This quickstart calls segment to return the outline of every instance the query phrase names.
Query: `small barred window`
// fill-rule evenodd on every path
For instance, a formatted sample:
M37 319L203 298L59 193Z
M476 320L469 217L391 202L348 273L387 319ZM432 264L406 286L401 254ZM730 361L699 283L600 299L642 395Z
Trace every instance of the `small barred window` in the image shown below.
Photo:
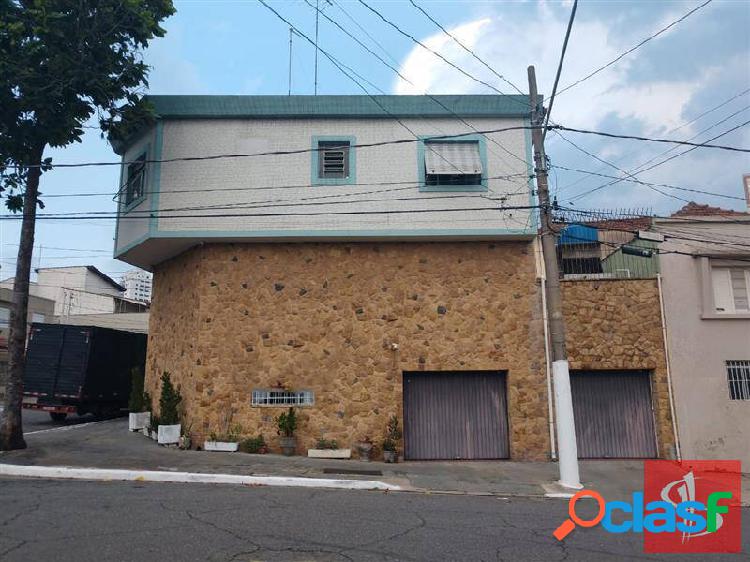
M252 406L310 406L314 404L314 393L311 391L297 391L275 390L253 390L252 395Z

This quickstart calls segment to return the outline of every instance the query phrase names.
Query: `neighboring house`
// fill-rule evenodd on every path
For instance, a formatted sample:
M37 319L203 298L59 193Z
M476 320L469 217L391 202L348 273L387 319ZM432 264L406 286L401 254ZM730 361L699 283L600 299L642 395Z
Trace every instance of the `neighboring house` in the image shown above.
M368 436L378 443L392 414L402 419L406 459L548 459L552 453L549 382L545 351L544 313L531 159L528 100L523 96L151 96L157 118L154 126L115 146L124 159L114 256L155 274L145 385L156 398L161 374L169 371L184 397L186 422L196 440L240 423L245 434L276 438L274 417L290 406L300 407L299 446L302 451L324 436L347 447ZM578 441L599 446L581 449L585 456L673 456L674 438L669 412L657 281L650 278L566 282L563 295L567 312L575 398L606 401L606 411L620 417L609 433L582 433ZM598 406L578 407L581 428L602 423ZM635 433L633 448L613 447Z
M619 219L593 220L563 225L558 240L558 258L562 279L562 294L578 450L580 458L676 458L676 435L671 406L673 401L666 358L662 316L662 297L658 276L659 271L658 236L650 231L652 218L633 216Z
M31 295L55 301L54 315L59 316L69 316L83 314L109 314L125 312L144 312L148 307L143 303L129 299L124 296L125 288L93 266L72 266L68 267L36 268L37 280L30 283L29 291ZM13 277L0 282L0 287L13 288Z
M152 287L152 274L146 271L140 269L136 269L127 272L123 275L121 280L122 284L125 288L124 296L128 299L140 302L149 303L151 299Z
M745 467L750 466L750 311L748 300L750 294L750 214L690 203L669 218L656 221L655 227L667 237L661 249L668 253L661 257L670 360L680 441L684 458L741 459Z
M0 403L4 394L5 384L5 377L7 372L8 352L9 321L12 302L12 290L4 287L0 287ZM54 313L54 302L50 300L31 295L29 298L27 321L29 328L33 322L50 322Z

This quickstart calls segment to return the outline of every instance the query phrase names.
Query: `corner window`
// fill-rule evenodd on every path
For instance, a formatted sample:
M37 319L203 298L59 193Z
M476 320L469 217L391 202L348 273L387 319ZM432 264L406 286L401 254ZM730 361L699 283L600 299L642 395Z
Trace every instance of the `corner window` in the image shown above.
M354 147L355 141L353 137L313 137L312 167L312 185L346 185L355 183L355 156Z
M483 137L473 134L470 138L423 140L420 145L419 166L420 190L425 191L486 191L487 187L486 176L486 151Z
M137 202L145 196L145 181L146 155L144 152L134 161L129 164L127 168L127 176L125 188L125 205L129 206Z
M314 393L311 391L290 391L279 389L273 389L269 390L253 390L252 395L252 406L310 406L314 404Z
M750 360L734 360L730 361L726 361L727 377L729 388L729 395L731 400L750 400Z
M714 306L716 314L739 314L750 313L750 268L740 267L711 267L711 277L714 300Z

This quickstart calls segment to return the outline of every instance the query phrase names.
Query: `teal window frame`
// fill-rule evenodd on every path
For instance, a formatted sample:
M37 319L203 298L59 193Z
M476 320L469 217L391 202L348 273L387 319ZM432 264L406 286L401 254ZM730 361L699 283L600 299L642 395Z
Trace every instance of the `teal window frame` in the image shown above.
M336 185L352 185L356 183L356 139L354 136L340 135L314 135L312 139L311 164L311 184L315 186ZM348 158L348 162L349 176L345 178L323 178L319 177L319 152L318 148L321 141L341 141L349 143Z
M463 135L456 137L446 137L440 134L429 136L419 136L417 146L417 159L419 190L421 192L488 192L488 184L486 138L480 134ZM482 171L480 183L473 185L427 185L426 180L425 157L425 144L432 141L441 143L456 142L477 142L482 166Z
M143 151L139 152L137 157L128 163L123 164L120 187L123 194L123 214L127 213L142 203L146 198L148 190L148 183L150 175L148 162L150 145ZM127 193L129 178L128 170L130 165L141 158L144 158L143 179L143 193L138 197L127 203ZM126 178L123 184L122 177Z

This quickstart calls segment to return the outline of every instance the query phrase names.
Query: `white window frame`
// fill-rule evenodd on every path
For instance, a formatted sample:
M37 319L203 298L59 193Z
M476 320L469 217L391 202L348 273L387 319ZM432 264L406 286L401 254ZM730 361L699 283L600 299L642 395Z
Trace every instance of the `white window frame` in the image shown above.
M744 267L718 266L712 265L711 272L714 301L714 309L717 314L750 314L750 306L747 308L736 308L736 303L737 297L733 285L732 274L740 271L744 273L744 277L746 297L750 296L750 268Z
M273 389L252 389L251 405L255 407L306 407L313 406L315 402L315 396L313 391L308 390L290 391L284 389L277 388Z
M747 262L728 259L701 257L700 262L701 294L701 318L706 320L729 319L750 319L750 310L736 310L734 306L734 297L731 292L723 301L717 299L715 283L715 278L721 278L713 273L715 269L728 268L744 268L746 272L746 283L750 292L750 279L747 275ZM726 310L721 311L717 310L717 305Z
M726 364L729 399L733 401L750 401L750 360L727 360Z

